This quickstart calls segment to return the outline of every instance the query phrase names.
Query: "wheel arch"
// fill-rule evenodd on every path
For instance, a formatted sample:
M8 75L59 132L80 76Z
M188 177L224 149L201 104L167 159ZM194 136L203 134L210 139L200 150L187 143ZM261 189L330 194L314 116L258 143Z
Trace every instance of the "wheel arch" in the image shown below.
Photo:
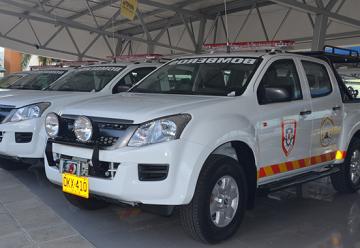
M247 180L247 184L249 192L248 193L248 209L252 209L255 204L255 200L257 185L257 171L255 154L251 146L243 141L237 140L232 140L220 145L210 153L206 159L204 165L210 156L215 154L220 155L227 156L240 162L239 165L241 164L244 168ZM204 167L203 165L201 171Z

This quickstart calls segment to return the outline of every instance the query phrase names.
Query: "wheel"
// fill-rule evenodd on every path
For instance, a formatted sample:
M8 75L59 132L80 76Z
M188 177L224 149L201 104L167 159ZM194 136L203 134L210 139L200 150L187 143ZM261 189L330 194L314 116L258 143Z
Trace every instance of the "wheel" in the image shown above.
M9 171L18 170L23 170L28 169L31 165L32 164L23 163L19 161L9 160L11 159L0 158L0 164L2 168Z
M338 192L343 193L353 193L357 191L360 187L360 139L354 138L351 143L347 152L345 160L341 167L339 172L331 176L331 180L334 187Z
M94 198L91 198L87 199L75 196L70 194L64 193L66 199L73 205L78 208L85 210L97 210L105 208L110 205L109 204L109 203L105 201Z
M247 205L247 187L245 174L243 169L236 160L222 155L212 155L207 160L200 174L192 201L187 205L181 207L180 212L181 222L184 229L192 238L207 243L217 243L231 237L237 230L242 221Z

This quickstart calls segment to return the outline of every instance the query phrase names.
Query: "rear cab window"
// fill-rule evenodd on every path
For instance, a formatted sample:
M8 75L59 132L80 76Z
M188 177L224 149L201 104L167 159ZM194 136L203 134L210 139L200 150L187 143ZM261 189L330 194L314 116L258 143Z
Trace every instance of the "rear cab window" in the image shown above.
M329 76L329 74L325 66L319 63L308 61L301 60L306 75L311 96L313 98L323 97L328 95L332 93L332 85L331 80Z

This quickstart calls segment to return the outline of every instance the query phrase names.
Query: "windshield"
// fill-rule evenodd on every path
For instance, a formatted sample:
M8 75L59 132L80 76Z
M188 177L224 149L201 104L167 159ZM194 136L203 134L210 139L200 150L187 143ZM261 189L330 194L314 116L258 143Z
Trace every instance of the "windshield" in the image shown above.
M133 92L156 93L169 94L178 94L219 95L223 96L232 95L238 95L242 94L251 78L258 64L258 59L254 58L236 57L210 57L208 58L200 58L178 59L173 61L151 74L140 83L130 90Z
M57 70L55 71L43 71L33 72L27 76L22 78L18 80L7 88L9 89L13 89L34 90L42 90L46 88L55 81L67 72L66 70Z
M22 74L15 74L7 76L6 76L0 79L0 88L7 88L15 82L26 75Z
M116 66L97 66L95 67L87 67L78 69L71 72L50 86L47 90L56 91L69 91L86 92L90 92L94 91L97 92L101 90L117 75L124 69L124 67Z

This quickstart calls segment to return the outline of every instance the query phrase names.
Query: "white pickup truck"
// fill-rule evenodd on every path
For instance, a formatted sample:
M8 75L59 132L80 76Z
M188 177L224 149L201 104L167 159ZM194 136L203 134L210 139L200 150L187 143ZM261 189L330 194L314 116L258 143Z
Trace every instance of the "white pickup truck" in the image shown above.
M94 209L106 206L106 200L121 202L170 213L174 206L179 206L182 223L186 231L193 237L204 242L215 243L227 239L236 232L244 216L245 211L253 206L256 192L269 192L330 175L334 186L339 192L355 192L360 186L360 103L349 93L325 54L297 54L291 53L265 52L261 53L238 53L189 56L175 59L150 74L128 92L69 105L59 113L49 113L46 118L45 128L49 137L46 149L45 169L49 181L61 186L67 198L72 204L85 209Z
M0 93L8 91L2 89L19 90L42 90L48 87L55 81L68 72L72 68L54 68L52 69L42 69L30 71L25 71L11 74L0 79Z
M52 84L46 90L12 90L15 89L27 89L28 85L19 80L7 88L0 91L0 157L18 161L21 163L4 163L6 167L11 169L15 167L25 167L42 160L47 138L44 128L44 123L45 117L48 112L57 112L68 104L72 103L79 102L101 96L115 94L128 89L135 83L160 65L158 63L143 63L123 62L125 63L102 64L86 66L71 71ZM30 80L33 85L34 80Z

